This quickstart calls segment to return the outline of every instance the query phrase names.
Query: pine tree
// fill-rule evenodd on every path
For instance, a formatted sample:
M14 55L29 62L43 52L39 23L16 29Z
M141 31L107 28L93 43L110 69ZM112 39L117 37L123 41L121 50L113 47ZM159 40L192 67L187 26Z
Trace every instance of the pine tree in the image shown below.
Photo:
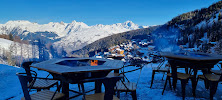
M214 13L213 17L216 18L216 15Z
M38 39L37 45L39 50L38 49L39 53L39 60L42 61L44 60L44 45L43 41L40 40L42 39Z
M14 44L10 45L9 50L9 52L7 52L7 60L8 64L14 66L15 64L15 59L13 59L14 57L13 58L13 53L14 49L13 51L14 45L12 45Z
M13 41L14 39L12 34L10 32L9 36L9 40Z
M221 11L218 16L218 21L222 20L221 19Z
M63 49L65 48L62 48L62 53L61 51L62 57L66 57L67 56L67 52Z
M23 51L24 53L23 43L21 42L19 43L21 48L20 49L20 59L19 66L21 66L23 61L23 54L24 56Z
M34 42L32 42L32 57L34 60L37 56L35 55L37 54L36 51L36 43Z

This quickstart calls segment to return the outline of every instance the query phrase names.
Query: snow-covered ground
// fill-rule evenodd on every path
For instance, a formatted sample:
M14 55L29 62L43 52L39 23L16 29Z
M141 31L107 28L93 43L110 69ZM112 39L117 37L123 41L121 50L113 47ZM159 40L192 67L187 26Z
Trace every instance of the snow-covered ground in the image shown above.
M0 79L1 77L0 85L0 89L1 91L0 96L0 100L4 100L14 97L18 97L16 96L22 95L22 90L21 90L19 81L16 75L16 72L18 72L22 70L19 68L14 67L6 65L4 65L0 64Z
M0 39L0 48L3 48L8 50L10 46L13 42L13 41L1 38Z
M9 40L1 38L0 39L0 55L6 54L5 55L6 57L7 52L11 52L9 53L13 56L18 56L22 55L22 57L27 58L37 58L39 53L38 51L38 47L36 46L32 46L34 45L27 44L16 42Z
M152 70L152 67L156 67L159 64L152 64L151 68L151 64L147 64L149 65L145 65L142 71L140 79L138 85L137 90L137 94L138 100L178 100L182 99L181 94L180 83L178 80L176 92L169 89L169 85L167 85L166 92L165 90L164 95L161 94L163 88L165 77L163 81L162 78L163 74L162 73L158 74L155 75L155 78L154 83L152 88L148 88L150 87ZM23 95L20 83L19 82L17 75L16 77L16 72L23 72L25 71L21 68L10 66L0 64L0 77L1 79L0 84L0 88L1 92L0 93L0 100L19 100ZM196 98L192 97L192 90L191 82L188 83L186 89L186 99L189 100L194 100L192 99L200 100L204 100L209 99L209 90L205 90L204 86L203 81L200 80L198 83L196 93L197 94ZM136 71L131 73L126 74L130 81L135 82L137 82L140 71ZM214 97L218 100L222 99L221 97L222 87L219 83L218 87L217 92ZM132 98L130 94L121 93L120 98L122 100L131 100ZM85 87L86 91L94 88L94 83L85 83ZM39 77L47 76L47 73L43 71L39 71L35 69L34 70L38 72ZM78 91L78 89L77 85L70 85L70 88ZM136 67L131 67L124 69L127 70L125 71L134 69ZM71 100L81 100L81 96L78 97ZM50 89L55 91L55 88ZM72 96L73 95L76 95L74 94L70 92ZM93 92L88 93L92 95ZM201 75L201 72L197 73ZM185 70L181 70L179 71L183 71ZM217 68L216 65L215 68ZM104 92L104 87L103 90ZM31 91L34 92L36 91Z
M0 79L1 77L0 86L0 91L1 89L0 96L0 100L19 100L23 97L23 93L22 90L21 85L17 76L16 75L17 72L25 72L25 70L24 69L19 67L11 66L0 64ZM37 72L38 73L38 77L46 77L48 74L48 72L43 71L39 71L36 69L31 69ZM35 92L37 91L31 91L30 95L31 94ZM57 89L55 88L51 89L53 90ZM49 76L50 78L53 76Z

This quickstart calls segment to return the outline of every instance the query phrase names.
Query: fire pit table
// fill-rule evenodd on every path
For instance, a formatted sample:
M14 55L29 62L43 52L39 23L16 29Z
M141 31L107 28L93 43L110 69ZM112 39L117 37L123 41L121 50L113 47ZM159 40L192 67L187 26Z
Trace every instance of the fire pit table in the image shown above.
M172 75L173 81L173 86L174 90L176 88L177 76L177 67L189 68L193 69L195 81L195 84L193 90L193 94L195 97L195 91L197 83L197 79L196 81L197 75L197 70L208 69L208 73L212 67L213 68L215 64L222 60L222 56L218 55L206 54L206 53L188 52L179 52L175 53L169 52L163 52L162 51L161 56L168 58L168 61L171 66Z
M86 79L90 79L97 78L106 77L110 71L114 70L115 72L119 72L119 70L123 65L124 64L122 61L118 60L112 60L97 58L59 58L55 59L52 59L38 63L32 64L31 67L37 68L37 69L46 71L52 74L53 76L53 78L61 80L62 84L62 91L65 95L68 100L69 96L69 83L73 84L77 83L82 80ZM96 81L95 85L96 93L101 92L101 87L102 83L97 81ZM107 93L105 93L105 97L108 97L113 95L106 96ZM115 85L110 85L113 86Z

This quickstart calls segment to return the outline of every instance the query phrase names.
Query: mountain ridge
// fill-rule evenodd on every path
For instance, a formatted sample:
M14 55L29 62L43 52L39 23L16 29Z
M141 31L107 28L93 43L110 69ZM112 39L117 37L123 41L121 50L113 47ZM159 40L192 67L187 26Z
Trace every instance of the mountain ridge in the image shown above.
M10 21L9 21L4 24L0 24L0 34L11 34L16 35L21 37L21 39L28 40L32 41L40 39L41 39L47 42L44 43L53 43L54 48L65 48L66 51L69 52L80 49L86 45L91 43L101 38L115 34L124 32L128 31L143 28L148 26L140 26L136 24L135 24L131 21L127 21L123 23L119 23L108 25L104 25L100 24L89 26L83 22L72 21L71 23L57 22L50 22L47 24L40 24L33 22L32 22L25 20L14 20Z
M146 39L150 39L153 37L150 37L155 30L161 26L157 25L155 26L151 26L147 28L145 28L134 30L129 31L117 34L114 34L110 36L105 37L95 41L95 42L89 44L85 46L81 49L73 51L71 55L71 56L78 57L85 57L89 56L91 57L95 51L100 51L107 50L109 47L121 44L121 43L125 43L131 41L133 39L145 38Z

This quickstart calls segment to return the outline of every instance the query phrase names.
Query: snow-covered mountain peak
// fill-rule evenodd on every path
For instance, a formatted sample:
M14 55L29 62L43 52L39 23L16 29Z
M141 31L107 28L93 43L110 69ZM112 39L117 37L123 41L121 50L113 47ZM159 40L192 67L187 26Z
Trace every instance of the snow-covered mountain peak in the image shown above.
M73 20L72 23L77 23L76 20Z
M5 25L10 25L14 26L23 25L27 25L36 24L38 23L33 23L29 21L23 20L17 20L13 21L11 20L7 22L6 21Z
M123 23L124 27L131 29L133 29L137 28L138 30L139 26L136 24L135 24L131 21L127 21Z
M47 28L48 27L49 28L53 28L53 27L57 28L61 27L65 27L67 24L63 22L64 23L60 22L49 22L48 24L44 24L39 26L43 26Z
M110 25L106 25L100 24L89 26L83 22L78 22L74 20L70 23L58 22L50 22L47 24L42 24L34 23L29 21L21 20L18 20L14 21L8 21L8 22L4 24L0 24L0 34L8 34L10 33L18 35L22 38L29 39L34 36L38 37L39 36L49 41L53 41L54 42L54 46L60 48L58 47L66 48L67 51L71 51L75 50L80 49L86 45L95 41L101 38L115 34L132 30L143 28L143 26L139 26L131 21L127 21L122 23L118 23Z
M59 23L63 25L66 24L62 21Z
M76 28L78 27L79 28L88 28L90 27L86 24L82 22L78 22L74 20L73 20L71 24L70 22L70 25Z
M124 25L130 26L135 25L133 22L128 20L129 21L124 22Z
M106 25L100 24L98 24L94 26L98 27L104 27Z

